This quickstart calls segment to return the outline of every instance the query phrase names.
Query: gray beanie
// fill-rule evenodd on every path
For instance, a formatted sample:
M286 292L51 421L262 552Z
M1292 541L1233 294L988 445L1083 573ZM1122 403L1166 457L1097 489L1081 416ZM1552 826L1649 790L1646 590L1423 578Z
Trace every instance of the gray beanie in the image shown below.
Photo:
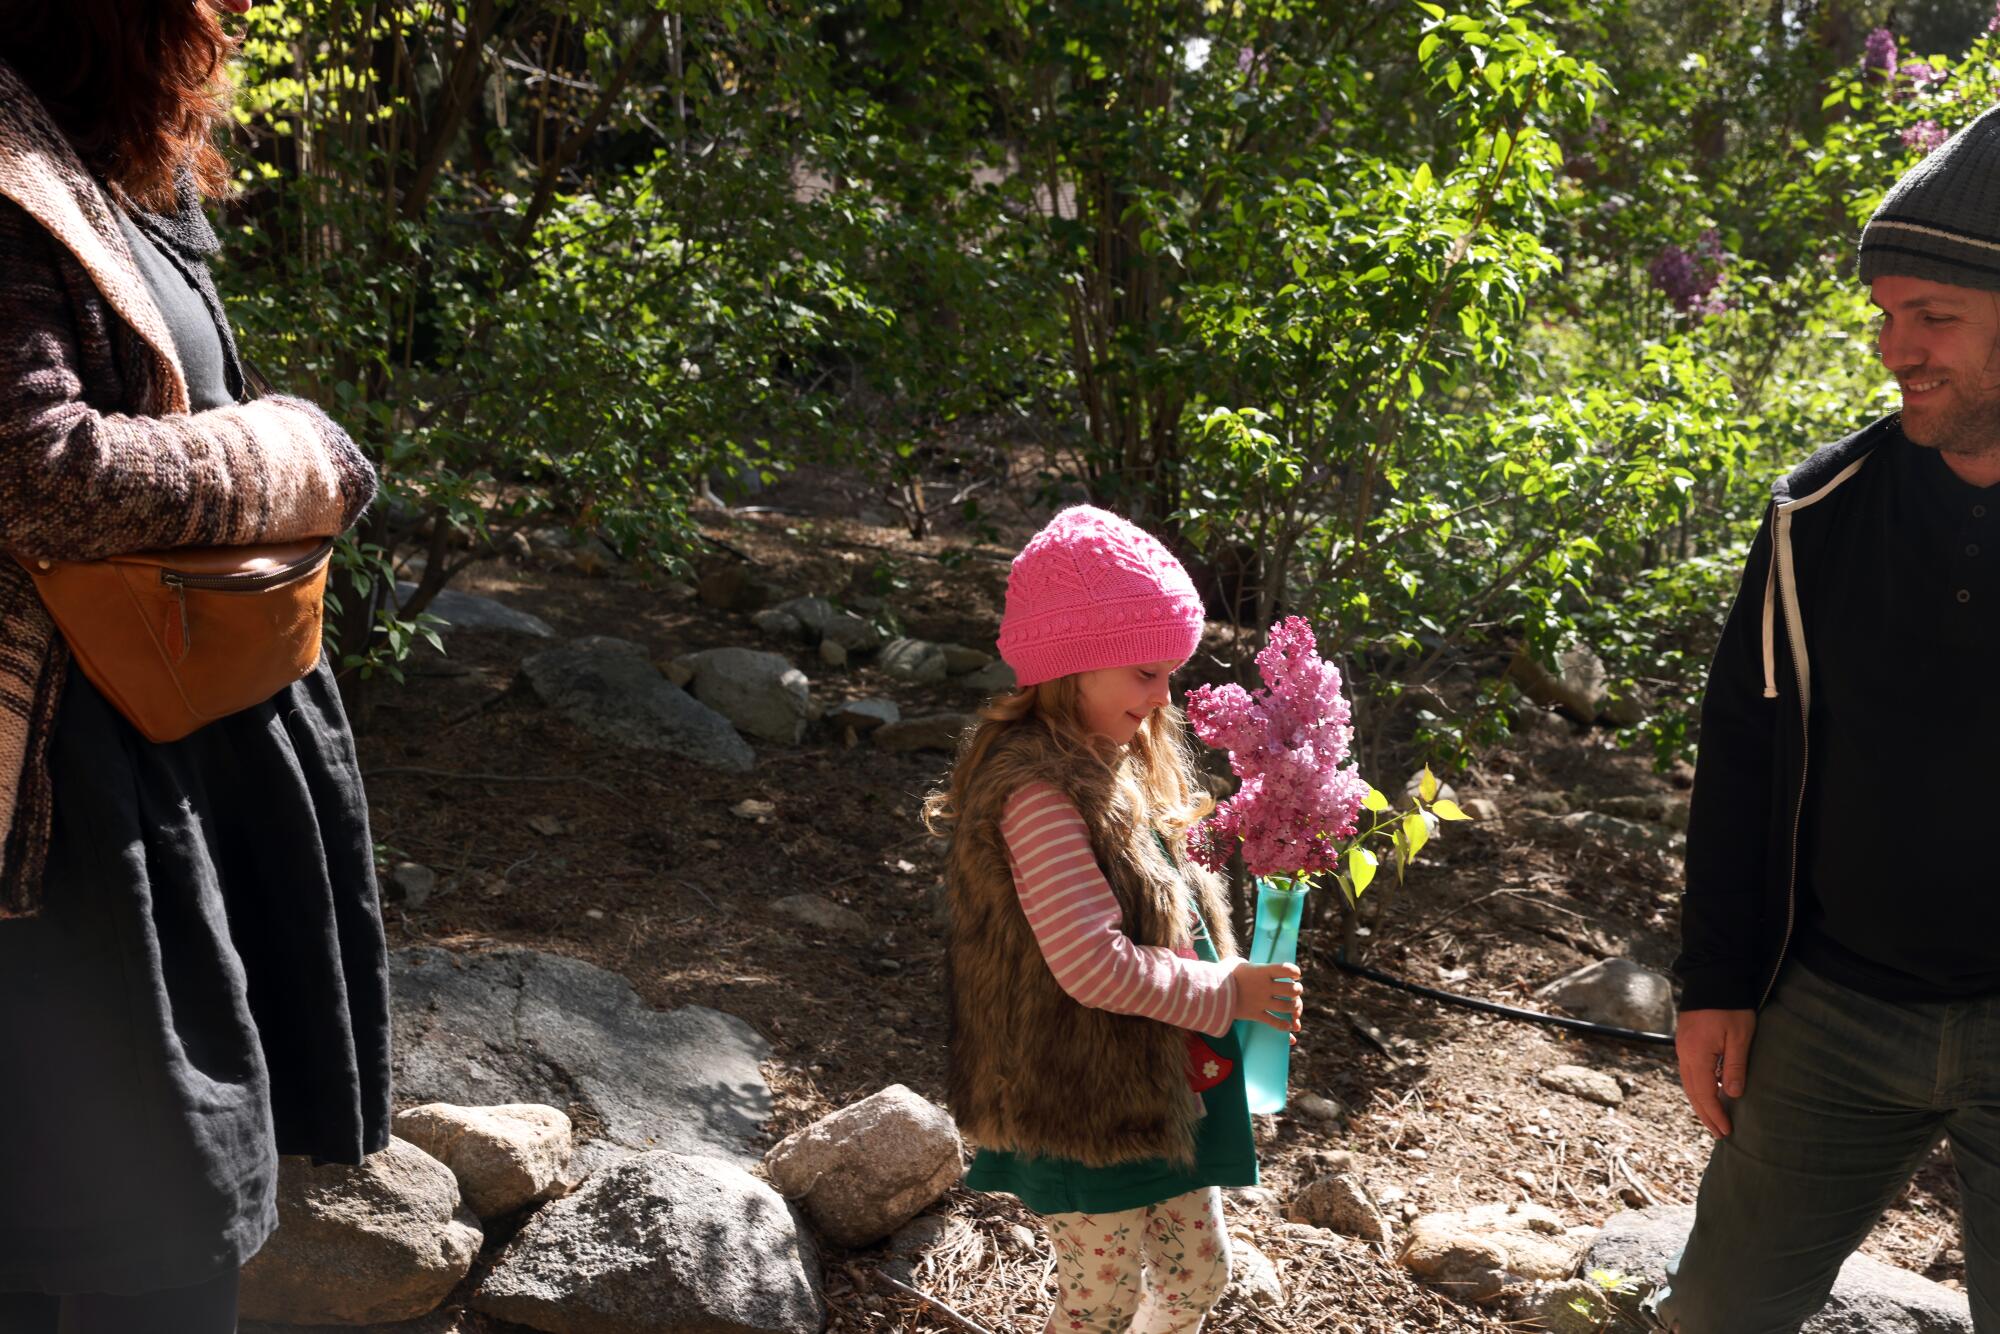
M1860 279L1865 283L1882 276L1908 276L1969 288L2000 290L2000 106L1972 121L1915 165L1893 187L1863 229L1860 245Z

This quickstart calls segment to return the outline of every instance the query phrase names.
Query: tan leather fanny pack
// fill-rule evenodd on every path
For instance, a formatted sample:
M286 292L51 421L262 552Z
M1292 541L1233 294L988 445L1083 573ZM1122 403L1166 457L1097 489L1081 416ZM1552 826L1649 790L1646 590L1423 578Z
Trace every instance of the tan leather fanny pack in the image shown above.
M90 562L19 558L87 678L150 742L177 741L210 722L262 702L313 670L320 655L323 596L334 540L309 538L300 542L133 553Z

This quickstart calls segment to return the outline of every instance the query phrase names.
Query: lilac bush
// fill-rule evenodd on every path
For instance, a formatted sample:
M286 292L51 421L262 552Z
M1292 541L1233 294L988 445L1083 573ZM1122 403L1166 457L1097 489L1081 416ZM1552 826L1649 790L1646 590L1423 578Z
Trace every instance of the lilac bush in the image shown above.
M1893 79L1898 69L1898 52L1896 39L1890 29L1878 28L1871 32L1866 40L1863 55L1863 68L1866 73L1885 81Z
M1726 255L1718 232L1713 228L1704 230L1693 253L1672 244L1665 245L1648 266L1647 272L1655 287L1664 292L1679 312L1703 315L1717 314L1728 308L1725 300L1714 293L1724 275Z
M1901 141L1906 148L1915 149L1927 153L1934 150L1946 140L1947 134L1935 120L1926 119L1900 130Z

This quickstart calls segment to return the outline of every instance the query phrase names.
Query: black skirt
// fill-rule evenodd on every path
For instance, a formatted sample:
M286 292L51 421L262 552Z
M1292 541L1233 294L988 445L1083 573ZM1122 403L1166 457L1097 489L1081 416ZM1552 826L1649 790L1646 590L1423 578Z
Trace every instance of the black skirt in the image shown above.
M199 1283L252 1256L274 1227L277 1154L353 1163L388 1144L390 1108L386 961L367 811L352 740L330 670L319 670L263 704L167 745L150 744L73 668L52 744L53 830L40 917L0 922L0 1291L140 1293Z

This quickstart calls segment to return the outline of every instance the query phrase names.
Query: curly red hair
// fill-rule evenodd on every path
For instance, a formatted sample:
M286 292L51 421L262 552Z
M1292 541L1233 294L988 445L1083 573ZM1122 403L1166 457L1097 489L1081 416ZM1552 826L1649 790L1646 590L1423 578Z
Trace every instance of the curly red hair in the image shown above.
M238 42L225 32L210 0L0 0L0 55L43 101L87 166L143 206L164 211L175 203L177 173L187 169L203 195L212 198L227 194L230 170L215 142L216 129L227 119L231 92L228 62Z

